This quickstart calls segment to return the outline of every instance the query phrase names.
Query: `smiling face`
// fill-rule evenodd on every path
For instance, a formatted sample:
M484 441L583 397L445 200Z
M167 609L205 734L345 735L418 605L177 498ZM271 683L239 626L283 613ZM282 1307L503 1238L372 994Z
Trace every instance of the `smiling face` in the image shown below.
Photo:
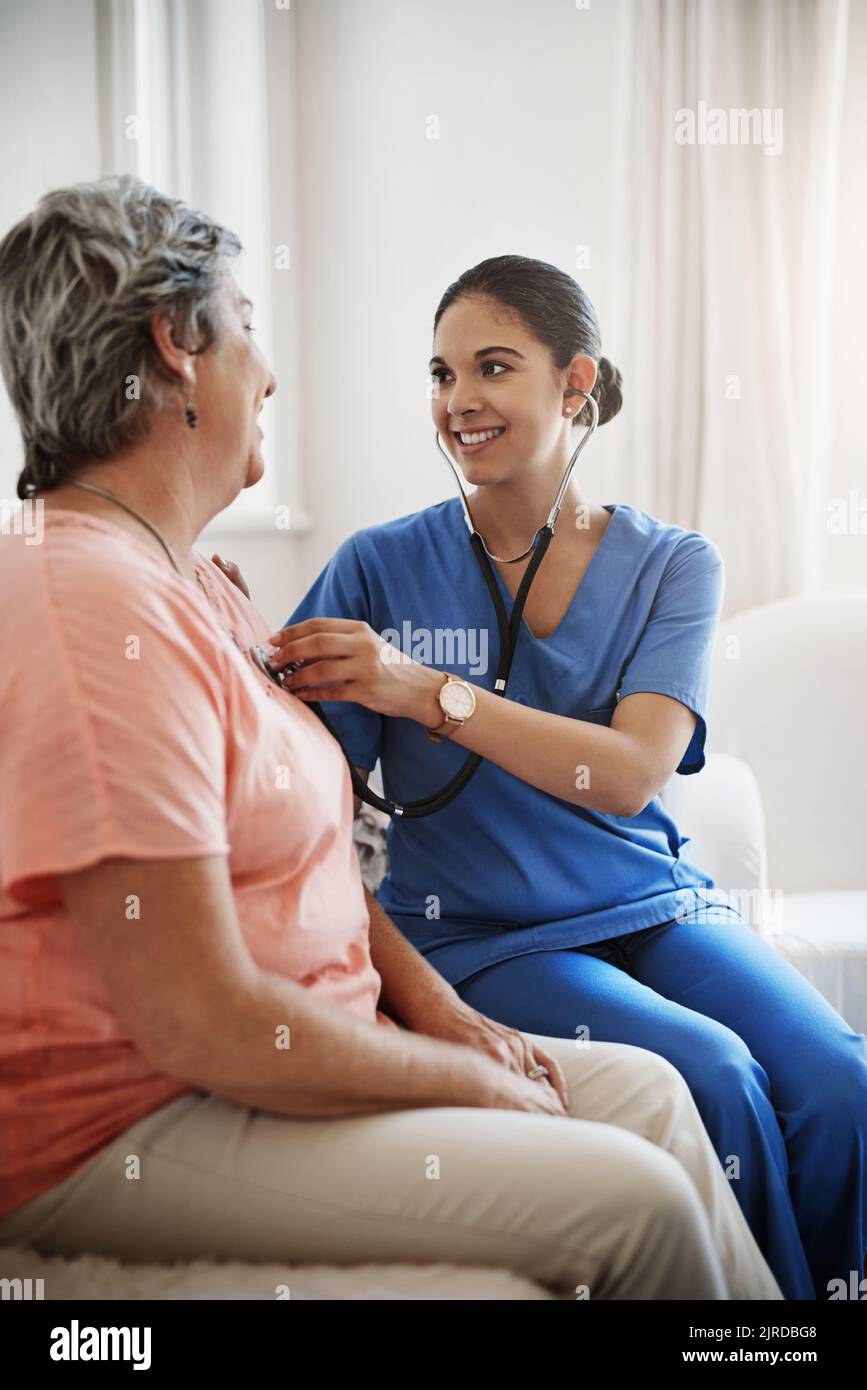
M569 369L556 370L549 348L538 340L514 312L489 299L466 295L446 308L437 326L430 369L438 388L432 399L432 416L445 444L471 484L503 482L519 472L544 467L561 456L565 436L564 393L569 383ZM576 411L583 403L582 398L569 399Z
M252 304L244 295L233 275L228 271L222 280L219 295L221 325L218 338L210 349L196 358L196 378L195 397L202 443L206 445L210 458L222 460L222 467L231 496L259 481L265 472L261 449L262 433L258 417L264 401L276 388L276 382L265 359L256 342L252 325Z

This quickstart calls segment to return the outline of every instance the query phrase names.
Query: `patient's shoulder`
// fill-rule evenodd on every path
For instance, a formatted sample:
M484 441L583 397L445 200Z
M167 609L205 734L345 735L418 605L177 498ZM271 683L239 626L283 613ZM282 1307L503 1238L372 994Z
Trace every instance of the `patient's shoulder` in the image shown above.
M30 632L34 640L51 642L51 622L59 620L71 628L99 626L110 615L117 621L136 617L169 627L195 613L194 597L187 582L170 567L169 562L125 530L88 513L43 508L42 517L8 528L0 538L0 590L6 600L0 622L7 631L10 626Z
M233 652L196 587L120 528L93 525L100 519L75 513L75 520L47 518L40 541L26 546L24 536L0 535L0 593L10 598L0 605L0 703L38 704L45 719L66 719L73 708L95 718L113 707L125 729L136 720L143 729L154 711L196 709L198 719L212 712L220 729L225 722Z

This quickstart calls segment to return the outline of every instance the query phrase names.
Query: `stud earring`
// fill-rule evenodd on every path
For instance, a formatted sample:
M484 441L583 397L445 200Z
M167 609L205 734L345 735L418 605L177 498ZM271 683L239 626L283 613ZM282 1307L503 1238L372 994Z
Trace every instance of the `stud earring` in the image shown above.
M186 420L189 427L194 429L197 425L197 413L191 401L186 404L185 410Z
M571 415L573 412L571 407L566 407L564 411L565 415Z

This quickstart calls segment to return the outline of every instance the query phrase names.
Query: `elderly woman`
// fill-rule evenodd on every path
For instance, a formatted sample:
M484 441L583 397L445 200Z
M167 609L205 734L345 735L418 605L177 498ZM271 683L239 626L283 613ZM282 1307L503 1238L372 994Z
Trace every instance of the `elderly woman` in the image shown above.
M240 244L226 228L134 179L116 178L50 193L0 243L1 364L23 435L25 464L18 486L27 522L0 537L0 786L0 1068L2 1072L0 1239L63 1254L84 1250L133 1259L216 1257L300 1262L435 1261L504 1266L554 1289L601 1298L781 1298L718 1162L684 1080L667 1060L630 1045L548 1039L496 1024L470 1008L396 930L363 887L353 847L351 781L340 749L301 700L273 686L249 654L271 629L228 575L193 548L202 527L263 474L258 414L276 384L252 336L251 309L229 267ZM416 664L407 663L402 694L411 715ZM420 719L428 715L425 683L418 682Z

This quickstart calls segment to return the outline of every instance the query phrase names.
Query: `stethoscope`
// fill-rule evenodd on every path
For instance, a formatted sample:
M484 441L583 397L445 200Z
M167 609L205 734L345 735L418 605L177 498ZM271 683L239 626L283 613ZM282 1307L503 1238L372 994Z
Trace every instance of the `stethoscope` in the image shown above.
M499 653L497 674L493 688L495 694L504 696L513 660L525 604L534 578L551 542L563 499L579 456L597 427L598 407L593 397L581 390L572 392L586 398L591 411L592 420L569 461L547 521L536 533L530 545L520 556L506 559L492 555L473 523L461 477L453 460L442 445L438 429L435 433L436 446L453 471L459 490L470 541L489 591L497 616L499 635ZM471 753L458 771L440 791L427 797L401 805L372 791L358 773L344 749L354 792L366 803L394 817L410 818L428 816L444 808L464 789L483 760L480 754ZM513 564L525 559L532 551L532 557L524 573L509 617L490 562ZM287 674L299 668L302 662L294 662L279 670L270 668L267 654L261 646L251 648L250 654L270 680L282 687ZM339 737L317 701L306 701L334 738Z

